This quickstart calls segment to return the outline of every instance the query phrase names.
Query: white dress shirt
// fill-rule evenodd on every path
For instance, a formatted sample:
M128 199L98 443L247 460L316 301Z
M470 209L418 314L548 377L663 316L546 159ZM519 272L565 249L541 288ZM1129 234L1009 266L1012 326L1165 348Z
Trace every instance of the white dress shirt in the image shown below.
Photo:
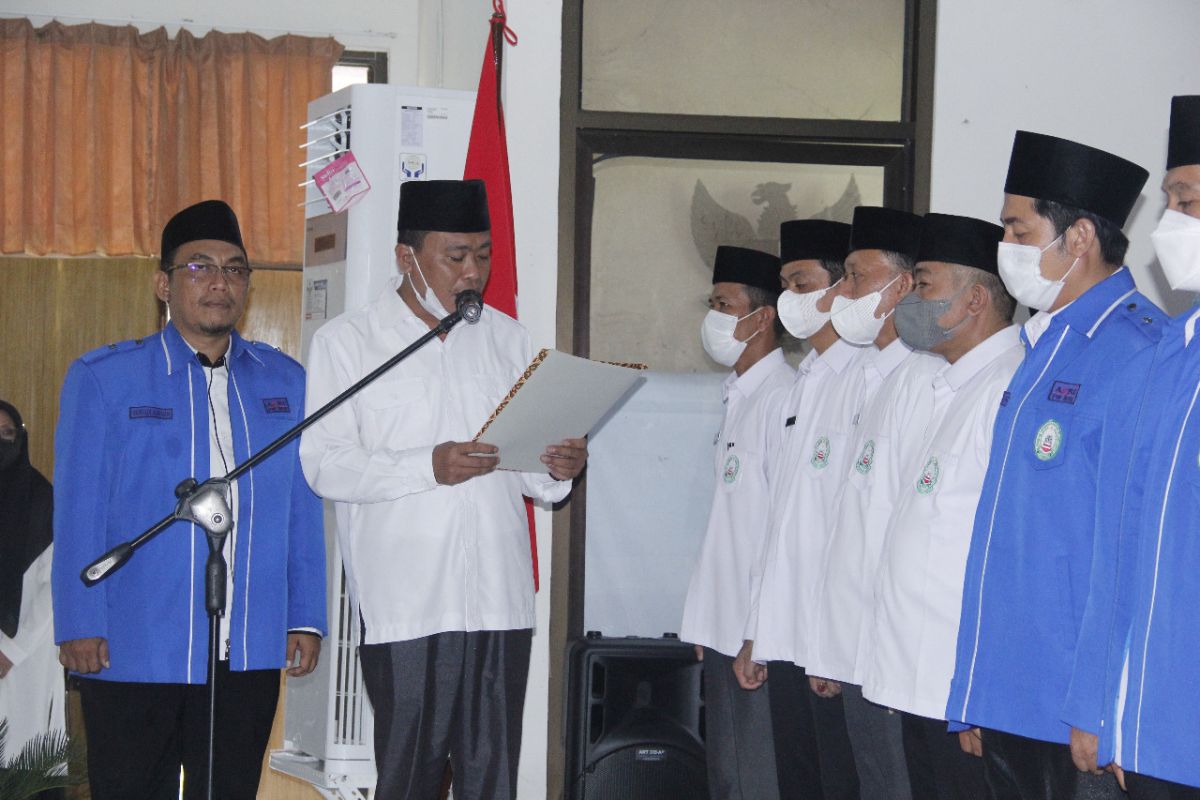
M861 360L864 377L862 411L855 425L850 452L854 454L838 500L823 568L816 575L813 643L806 668L810 674L861 685L863 671L857 656L873 622L875 574L886 528L902 482L902 469L922 447L933 404L933 375L947 363L939 356L910 350L899 338L883 349L865 354Z
M773 660L788 661L803 667L806 662L815 580L825 546L835 498L853 456L849 451L852 425L862 393L863 373L857 366L858 359L870 350L838 340L819 356L811 351L799 367L797 379L774 418L784 440L768 472L771 482L770 522L766 539L752 575L752 598L745 638L754 640L753 658L760 663Z
M1071 304L1070 303L1054 311L1037 311L1024 323L1023 327L1031 346L1036 344L1040 337L1048 328L1055 316L1065 310Z
M210 478L221 478L236 466L228 399L228 371L223 360L218 367L204 367L203 374L207 382ZM234 585L237 532L237 514L233 514L233 523L224 540L223 555L226 563L225 610L219 619L219 660L228 660L231 645L230 636L230 614L234 608ZM237 480L230 484L229 509L234 510L238 509ZM198 533L203 535L203 529L198 528Z
M769 488L766 465L781 439L770 412L795 382L795 370L785 361L782 350L777 348L754 364L740 376L732 372L723 383L724 418L714 446L715 490L704 542L688 588L680 634L681 640L705 646L729 656L736 656L742 645L746 617L750 607L750 573L766 534L769 508Z
M434 446L445 441L466 442L473 438L528 365L531 355L527 331L516 321L486 306L479 324L458 324L443 341L436 338L302 434L300 453L305 475L316 493L335 502L339 540L349 588L365 622L365 644L404 641L446 631L530 629L535 622L531 555L523 493L547 503L565 498L572 484L541 474L496 471L450 487L436 483L431 462ZM394 279L381 297L360 310L346 313L324 325L312 339L308 369L307 411L316 409L430 330L395 293L400 281Z
M946 365L934 378L934 408L922 449L905 470L903 486L888 528L878 572L874 621L862 659L864 664L863 691L865 698L884 706L935 719L943 719L954 668L964 575L976 509L988 463L994 420L1010 380L1025 355L1017 326L1010 326L990 336L951 365Z

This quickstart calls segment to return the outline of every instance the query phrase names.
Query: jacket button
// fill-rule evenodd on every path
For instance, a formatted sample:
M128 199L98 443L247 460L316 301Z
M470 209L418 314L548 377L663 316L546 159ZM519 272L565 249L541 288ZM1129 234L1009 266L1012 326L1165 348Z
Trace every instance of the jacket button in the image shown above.
M1153 322L1152 318L1148 316L1143 316L1142 320L1144 324L1149 324Z
M1127 305L1127 310L1136 310L1137 306L1136 302L1132 302Z

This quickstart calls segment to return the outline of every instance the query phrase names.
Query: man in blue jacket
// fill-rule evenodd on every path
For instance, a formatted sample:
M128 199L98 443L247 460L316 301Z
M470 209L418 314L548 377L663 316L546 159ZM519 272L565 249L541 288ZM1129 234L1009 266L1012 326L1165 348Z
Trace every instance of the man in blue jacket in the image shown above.
M1088 584L1093 548L1099 448L1106 431L1103 416L1115 386L1125 379L1127 363L1140 351L1154 346L1162 330L1163 313L1138 292L1128 269L1121 266L1128 243L1121 229L1149 174L1141 167L1095 148L1045 135L1017 131L1010 161L1002 212L1005 235L998 251L999 272L1011 296L1036 311L1020 333L1027 350L1001 401L966 567L954 674L947 706L947 719L982 728L985 777L995 798L1070 798L1078 778L1069 749L1070 726L1061 720Z
M1200 684L1196 679L1196 657L1200 647L1200 551L1197 546L1196 520L1200 518L1200 346L1194 340L1200 309L1195 306L1167 323L1158 347L1140 353L1124 384L1126 389L1110 403L1108 423L1117 435L1106 437L1101 454L1101 478L1107 488L1098 510L1096 559L1069 693L1062 717L1073 726L1072 747L1077 767L1088 771L1110 763L1134 800L1200 800L1200 737L1196 734L1200 707ZM1200 96L1173 97L1164 190L1169 204L1152 238L1169 286L1177 291L1200 292Z
M156 294L169 308L171 322L158 334L93 350L70 365L63 389L56 441L53 600L61 663L78 676L87 738L89 774L93 798L178 798L180 765L185 773L185 797L205 797L208 731L208 624L205 601L206 533L196 525L175 521L111 578L89 588L80 581L80 571L95 558L161 519L174 506L174 486L186 477L220 477L288 429L304 413L304 369L271 346L244 341L233 328L245 308L251 272L236 217L226 204L212 199L182 210L164 227ZM230 497L235 526L224 542L228 574L216 683L215 796L253 799L278 698L280 667L300 676L315 668L326 620L324 547L320 503L304 481L294 441L235 482Z

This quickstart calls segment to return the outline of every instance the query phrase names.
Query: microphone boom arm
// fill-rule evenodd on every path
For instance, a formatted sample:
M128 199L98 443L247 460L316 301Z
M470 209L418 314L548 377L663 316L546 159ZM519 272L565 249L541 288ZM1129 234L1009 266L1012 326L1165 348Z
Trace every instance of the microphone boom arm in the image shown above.
M219 494L223 503L227 493L228 485L283 447L329 413L435 337L446 334L462 320L474 325L481 318L483 303L480 294L472 289L456 294L456 309L438 322L436 326L263 448L223 477L198 483L192 478L185 479L175 490L179 501L174 511L131 540L115 546L83 569L80 574L81 582L90 587L103 580L126 563L138 549L177 520L192 521L202 526L209 534L223 537L234 524L226 502L224 506L224 523L212 518L221 515L213 500L213 494ZM225 526L223 531L210 530L203 519L207 513L207 522ZM220 494L219 485L224 485L226 493Z

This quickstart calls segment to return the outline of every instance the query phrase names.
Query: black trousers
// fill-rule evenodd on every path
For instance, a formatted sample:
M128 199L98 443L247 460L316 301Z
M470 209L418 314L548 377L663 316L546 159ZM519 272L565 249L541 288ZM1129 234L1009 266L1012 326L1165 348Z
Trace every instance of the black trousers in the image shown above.
M502 800L516 797L523 708L533 631L528 630L447 632L403 642L359 646L364 681L375 715L374 742L378 777L375 796L381 800L432 800L440 790L448 757L453 771L453 789L455 800Z
M1080 773L1074 766L1068 745L1047 742L985 728L983 732L983 755L985 776L992 800L1121 800L1124 796L1112 775L1106 773L1099 775Z
M184 769L184 800L203 798L207 795L208 726L208 689L206 685L131 683L79 678L79 686L87 744L89 779L93 800L176 800L179 796L179 774ZM217 670L216 722L213 796L225 800L253 800L257 795L262 765L278 701L280 670L229 671L228 662L222 661Z
M1200 800L1200 788L1187 786L1136 773L1126 772L1125 778L1129 796L1132 800Z
M1072 800L1079 774L1074 765L1067 745L1038 740L986 728L983 732L983 754L985 778L993 800Z
M853 753L846 727L841 697L821 698L811 691L805 670L789 662L773 661L768 664L771 715L780 800L858 800L860 791Z
M963 751L960 746L958 735L947 731L947 723L903 712L901 720L905 755L913 800L986 800L988 792L984 777L983 759Z

